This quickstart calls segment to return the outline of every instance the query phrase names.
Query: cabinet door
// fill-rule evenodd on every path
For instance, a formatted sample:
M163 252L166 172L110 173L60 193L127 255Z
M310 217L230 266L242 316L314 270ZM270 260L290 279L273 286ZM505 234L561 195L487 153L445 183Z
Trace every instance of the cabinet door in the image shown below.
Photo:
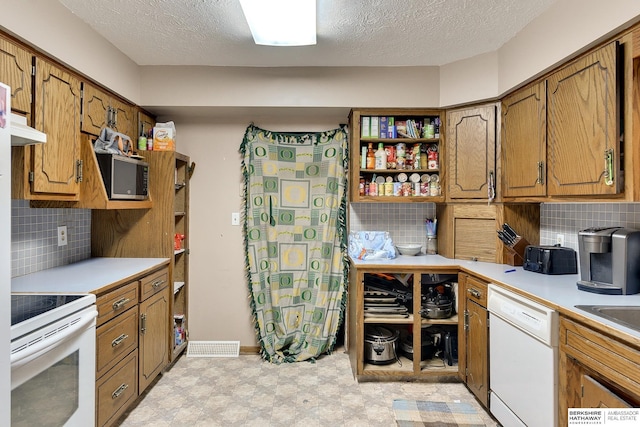
M111 106L113 117L113 128L118 132L128 136L136 147L137 144L136 119L134 114L134 110L132 106L120 101L116 99L112 99Z
M496 262L496 223L495 219L483 218L455 218L454 258L489 262Z
M496 110L494 105L451 111L447 112L447 151L449 159L449 197L455 199L478 199L487 198L492 186L495 186L496 160Z
M34 122L37 129L47 134L47 143L33 146L33 167L34 177L32 185L32 193L60 194L60 200L78 200L79 192L79 183L77 179L77 164L80 159L81 132L80 127L80 112L81 102L80 81L70 74L37 57L36 64L36 84Z
M140 304L140 325L139 348L140 365L139 368L139 393L142 393L146 388L162 370L168 364L169 318L169 287L163 292L159 293L148 299Z
M82 114L82 131L98 136L103 128L108 127L108 118L110 114L110 98L106 93L87 83L83 83L83 97L82 101L83 105Z
M503 197L542 196L546 195L546 124L546 83L542 82L519 91L505 98L502 103L502 138L501 145L502 149Z
M548 191L549 196L582 195L598 195L615 194L620 191L621 181L618 175L620 160L620 153L617 90L618 83L616 69L617 43L613 42L553 74L548 80L548 148L549 152ZM607 156L611 156L611 165L607 164ZM613 171L611 177L610 166Z
M581 377L582 389L582 408L630 408L632 406L612 391L607 388L588 375L583 373Z
M468 328L466 340L466 382L468 387L486 408L488 400L488 383L489 379L488 370L488 331L487 318L488 314L486 308L480 305L470 298L467 298L466 307L467 324Z
M32 55L27 51L23 49L3 38L0 38L0 81L10 86L11 90L11 111L23 113L30 116L31 112L32 92Z

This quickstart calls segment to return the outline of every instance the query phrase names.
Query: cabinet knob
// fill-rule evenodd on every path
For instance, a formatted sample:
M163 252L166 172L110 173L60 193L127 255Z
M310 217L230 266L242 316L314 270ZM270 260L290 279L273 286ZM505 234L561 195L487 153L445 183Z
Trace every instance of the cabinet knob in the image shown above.
M480 298L481 296L481 292L475 289L471 289L473 288L467 290L468 293L475 298Z
M129 335L123 334L113 340L111 344L113 348L120 344L129 337L127 336Z
M115 399L119 397L129 386L129 385L124 383L120 385L121 386L112 393L112 399Z
M127 304L129 301L130 303L130 299L125 297L113 303L112 308L113 306L113 310L117 310L121 308Z

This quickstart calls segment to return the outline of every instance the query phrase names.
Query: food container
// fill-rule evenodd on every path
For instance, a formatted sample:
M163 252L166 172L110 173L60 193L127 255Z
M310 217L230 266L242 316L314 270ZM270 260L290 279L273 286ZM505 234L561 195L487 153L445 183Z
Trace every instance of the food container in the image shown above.
M396 347L399 335L398 329L393 331L385 327L374 325L367 325L365 330L364 353L364 357L367 362L374 364L388 364L397 360Z

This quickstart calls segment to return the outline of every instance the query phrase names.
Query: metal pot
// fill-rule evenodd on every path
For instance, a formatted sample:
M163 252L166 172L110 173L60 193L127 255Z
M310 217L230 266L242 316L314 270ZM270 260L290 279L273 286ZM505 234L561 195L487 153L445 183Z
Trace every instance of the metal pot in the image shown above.
M426 360L432 358L435 352L435 347L433 338L427 334L423 333L421 341L421 360ZM410 334L400 341L400 352L404 355L411 360L413 360L413 335Z
M386 364L394 362L397 358L396 351L396 346L399 335L399 330L390 331L390 329L376 325L367 325L365 330L364 351L364 357L367 362L374 364Z
M448 318L452 316L453 305L452 302L445 303L441 302L427 302L422 304L421 313L423 317L434 319L441 319Z

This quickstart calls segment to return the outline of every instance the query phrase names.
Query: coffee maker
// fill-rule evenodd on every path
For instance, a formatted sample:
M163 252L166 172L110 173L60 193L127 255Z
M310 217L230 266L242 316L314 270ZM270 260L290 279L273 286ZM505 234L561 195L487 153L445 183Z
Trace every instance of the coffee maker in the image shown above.
M576 282L578 289L594 293L624 295L640 293L640 231L619 227L610 227L606 228L589 228L578 232L581 281Z

